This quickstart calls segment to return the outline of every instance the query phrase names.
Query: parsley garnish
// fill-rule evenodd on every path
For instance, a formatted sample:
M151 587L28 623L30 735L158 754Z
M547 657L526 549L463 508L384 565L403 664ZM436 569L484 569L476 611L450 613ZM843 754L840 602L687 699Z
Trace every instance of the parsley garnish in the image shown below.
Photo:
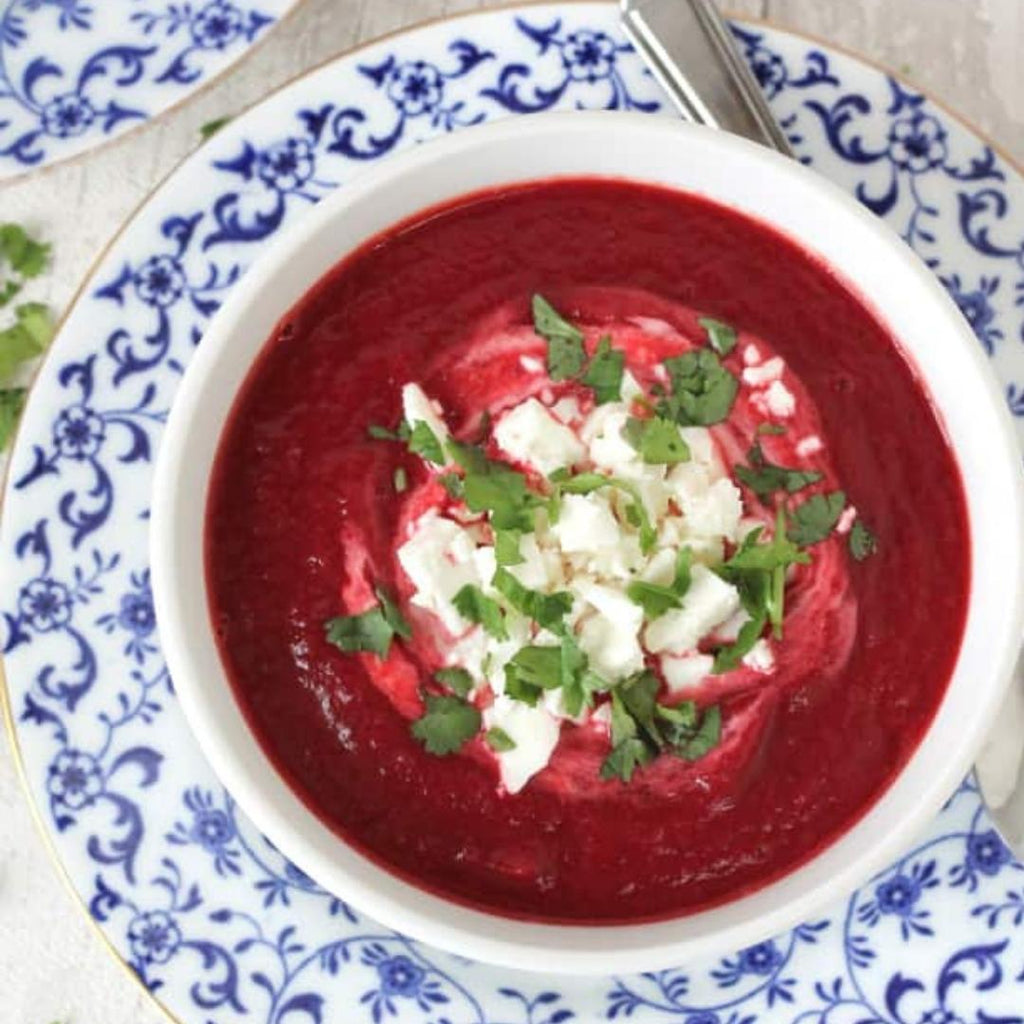
M681 607L681 599L689 588L691 581L690 567L692 552L687 546L678 551L675 576L672 586L667 586L636 580L628 585L627 594L632 601L643 608L645 616L648 620L656 619L671 609Z
M499 567L496 571L492 584L508 601L512 607L541 626L553 632L560 632L564 630L563 619L572 608L572 596L567 592L559 592L546 594L526 588L513 574L503 567Z
M0 384L7 382L19 367L42 353L53 336L53 324L48 307L40 303L25 303L15 307L15 323L0 332Z
M611 733L612 749L603 762L600 771L601 779L618 778L626 783L630 781L635 770L649 763L656 755L649 745L640 738L636 722L626 708L618 691L612 691L612 712Z
M690 450L676 423L659 415L648 419L629 418L623 430L623 436L647 464L661 464L672 465L689 460L691 455Z
M204 141L210 138L233 119L231 115L214 118L200 126L199 131L200 136Z
M596 350L581 378L581 382L593 390L596 404L600 405L620 399L625 360L625 353L620 350L611 348L611 339L607 336L600 339Z
M463 498L464 494L464 485L463 478L454 472L449 472L439 476L437 479L451 497L458 500Z
M794 493L822 479L822 474L816 471L795 469L774 464L765 459L760 442L755 442L747 454L750 467L738 465L734 467L737 478L754 492L762 500L767 498L776 491L783 490L789 493Z
M498 753L508 752L516 748L516 744L509 734L499 727L495 726L487 730L484 737L485 741L492 750Z
M671 419L682 425L708 426L725 420L730 412L738 389L737 379L722 366L716 353L709 349L697 349L665 360L664 365L670 374L672 386L671 393L658 404L658 413L664 418Z
M478 733L482 723L481 715L477 708L457 696L445 695L426 695L425 700L426 710L424 715L412 724L411 732L424 746L429 753L439 756L455 753Z
M767 621L767 614L765 612L749 620L740 629L736 639L732 644L721 647L715 653L713 673L720 674L735 669L749 652L760 638Z
M518 531L510 530L494 530L494 544L496 564L500 566L508 566L521 564L524 560L520 550L521 535Z
M509 661L505 667L506 684L505 689L506 695L513 699L521 701L532 706L536 704L542 691L555 689L561 685L562 677L562 650L561 646L541 645L528 645L521 648Z
M7 270L12 276L6 278L0 286L0 307L7 305L21 289L25 281L38 277L46 267L49 261L51 246L32 238L21 226L11 223L0 224L0 265L6 264Z
M408 443L409 451L436 465L443 465L446 461L441 442L425 421L417 421L413 424Z
M405 639L411 638L411 629L393 600L381 588L376 591L380 604L358 615L334 617L324 624L327 641L348 653L363 651L373 653L382 658L387 657L393 637L397 635Z
M411 435L411 431L407 423L403 420L400 424L397 430L392 430L376 424L370 424L367 428L367 433L370 438L376 440L401 441L408 441Z
M788 536L794 543L807 546L824 540L834 529L845 506L846 500L844 491L839 490L824 494L816 494L796 507L791 514Z
M488 634L498 640L508 640L508 634L504 618L504 613L497 602L483 593L480 588L472 584L465 584L455 595L452 603L461 616L471 622L481 625Z
M13 434L23 407L27 390L23 388L0 390L0 452L6 447Z
M583 370L586 359L583 333L567 321L539 294L534 294L532 301L533 322L536 332L548 342L547 367L549 375L554 382L574 378Z
M466 669L458 667L441 668L435 672L434 677L439 683L447 687L457 696L463 698L468 696L474 686L472 677Z
M449 441L447 446L452 459L466 472L462 484L462 497L472 512L490 512L492 527L497 530L515 530L530 532L535 527L534 512L544 501L530 491L526 477L518 471L500 462L489 460L480 448Z
M876 551L878 546L877 539L864 523L858 518L854 523L848 539L849 550L854 559L858 561L863 561Z
M672 722L674 729L670 743L671 751L688 762L699 760L719 744L721 737L721 712L719 706L713 705L708 707L700 714L699 723L695 728L684 726L681 721ZM659 711L662 716L669 710L676 710L660 707Z
M730 354L737 342L737 334L734 328L728 324L716 319L708 317L700 317L697 322L705 329L710 346L720 355L724 357Z

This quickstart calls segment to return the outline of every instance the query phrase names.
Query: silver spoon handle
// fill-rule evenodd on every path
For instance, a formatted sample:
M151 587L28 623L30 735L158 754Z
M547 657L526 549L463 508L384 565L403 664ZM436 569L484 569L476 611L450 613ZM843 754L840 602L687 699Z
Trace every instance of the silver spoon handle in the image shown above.
M756 80L737 49L730 30L711 0L620 0L621 17L625 31L662 86L669 93L684 119L741 135L788 155L793 155L787 138L772 114Z

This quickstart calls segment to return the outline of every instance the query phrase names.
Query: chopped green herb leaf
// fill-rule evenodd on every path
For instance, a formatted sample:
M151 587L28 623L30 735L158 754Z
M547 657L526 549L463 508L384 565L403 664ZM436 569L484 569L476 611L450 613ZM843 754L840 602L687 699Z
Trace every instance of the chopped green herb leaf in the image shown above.
M4 450L13 436L24 402L27 390L23 388L15 388L0 391L0 451Z
M719 744L721 736L721 712L719 706L713 705L704 709L698 728L689 738L680 737L678 741L671 745L673 753L690 762L698 760L704 756Z
M404 467L399 466L394 469L393 476L393 484L394 488L397 493L402 493L407 490L408 484L408 476Z
M783 490L789 493L794 493L822 479L822 473L815 471L794 469L774 464L766 460L759 441L749 449L747 455L750 466L735 465L735 476L763 500L777 491Z
M13 279L9 279L0 286L0 308L5 306L21 291L22 283Z
M458 499L462 499L464 495L464 483L463 479L458 473L452 472L448 472L438 477L438 480L452 498Z
M228 115L213 119L200 126L199 133L202 139L205 140L211 137L232 120L232 116Z
M377 606L358 615L334 617L325 623L326 639L346 653L363 652L373 653L382 659L387 656L395 631L389 623L381 607Z
M628 783L637 768L649 763L656 756L656 752L639 737L636 723L624 704L618 690L612 690L612 725L611 730L612 750L602 763L600 774L602 779L618 778L622 781Z
M824 494L816 494L796 507L791 514L788 536L794 543L807 546L824 540L834 529L845 506L846 500L844 491L839 490Z
M51 339L54 330L48 307L39 303L27 303L15 307L15 323L0 332L0 385L8 381L21 365L41 354Z
M46 267L49 259L51 248L50 244L40 242L30 236L21 226L11 223L0 224L0 261L6 262L10 269L24 279L31 279L39 276Z
M625 361L625 353L611 347L610 337L602 337L599 342L596 350L581 378L581 382L593 390L597 405L620 400Z
M480 712L474 706L455 696L443 695L427 695L425 699L426 713L411 725L412 733L424 746L429 753L439 756L455 753L479 732L482 720Z
M610 687L602 678L588 668L588 659L572 635L568 633L561 638L561 674L562 702L567 713L572 716L578 715L584 706L589 707L593 705L593 693L606 691Z
M738 388L737 378L722 366L717 355L709 349L698 349L665 360L664 365L671 375L672 393L658 404L659 415L683 425L707 426L723 421L731 410Z
M411 452L436 465L442 465L446 462L443 448L437 437L425 421L416 421L412 426L412 430L408 442L408 447Z
M657 619L671 609L682 607L680 598L672 588L640 580L635 580L627 586L627 594L631 601L643 608L646 619L650 620Z
M684 596L691 586L691 568L693 553L689 547L685 546L678 550L677 555L673 590L680 596Z
M503 463L488 459L481 449L449 440L448 449L452 459L465 470L461 495L472 512L490 512L492 527L498 530L514 530L530 533L535 527L534 511L545 501L529 490L526 476Z
M517 611L533 620L542 627L557 633L564 630L564 618L572 608L572 595L566 592L546 594L527 588L511 573L505 567L499 567L494 576L493 585Z
M394 431L376 424L370 424L367 428L367 433L370 438L376 440L386 440L393 441L406 440L399 431Z
M621 698L622 704L643 732L656 747L661 747L662 738L655 719L656 699L660 684L656 676L649 671L644 670L622 683L615 691Z
M748 654L760 637L767 622L767 614L763 614L756 618L752 618L741 627L735 641L731 644L720 648L716 651L713 669L713 674L720 674L736 668L741 662L743 657Z
M734 328L728 324L716 319L708 317L698 318L698 323L703 327L707 334L709 343L714 350L721 356L726 356L734 349L737 342L737 334Z
M510 530L496 530L494 534L494 543L496 563L499 566L507 566L521 564L524 560L520 550L521 535L518 531Z
M627 422L622 434L632 447L636 449L645 463L672 465L689 460L691 455L690 450L676 423L659 415L648 419L631 418Z
M849 536L848 545L851 554L856 561L863 561L877 550L877 539L864 523L858 518L854 523Z
M441 684L445 686L458 696L462 698L467 697L473 688L474 683L471 675L466 669L458 667L449 667L440 669L434 673L434 678Z
M484 737L485 741L492 750L498 753L508 752L516 748L516 744L509 734L499 727L495 726L487 730Z
M499 640L509 639L502 609L496 601L483 593L480 588L472 584L466 584L454 595L453 604L461 616L471 622L481 625L487 634Z
M387 623L394 633L404 639L410 639L412 634L411 628L402 615L398 606L382 588L378 587L375 592Z
M548 342L547 369L552 380L558 381L577 377L583 369L586 358L583 333L567 321L539 294L534 294L532 301L533 322L536 332Z
M786 434L786 429L784 425L764 422L760 424L755 431L756 436L770 435L779 436Z

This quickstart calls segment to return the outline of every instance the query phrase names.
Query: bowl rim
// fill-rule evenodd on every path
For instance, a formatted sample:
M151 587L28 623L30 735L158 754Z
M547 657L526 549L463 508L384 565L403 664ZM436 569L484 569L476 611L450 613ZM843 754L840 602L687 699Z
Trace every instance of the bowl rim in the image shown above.
M499 120L414 147L364 170L282 234L249 269L209 326L174 399L155 467L151 525L152 586L162 645L185 717L218 776L249 817L292 861L331 891L401 932L456 953L514 968L587 974L650 969L745 946L790 928L883 868L939 809L963 777L997 712L1012 672L1024 623L1024 548L1019 528L1008 533L998 559L1004 578L979 575L980 500L968 491L968 479L981 480L1007 510L999 519L1024 523L1024 495L1014 432L987 362L956 306L921 260L892 232L839 188L796 162L740 138L675 121L627 112L559 112ZM349 223L359 211L379 225L338 250L331 263L304 276L304 290L367 238L444 199L418 201L397 216L371 212L380 196L476 159L481 168L528 145L547 150L537 165L558 156L570 163L568 137L584 148L615 132L610 164L634 167L630 144L685 151L695 164L719 160L726 176L755 169L776 184L826 208L925 304L925 316L940 332L945 354L960 364L984 428L990 464L983 475L961 460L960 436L950 438L965 485L972 542L968 621L948 691L909 761L870 807L842 834L793 871L751 893L695 914L649 923L581 926L524 921L493 915L429 893L371 861L325 826L276 772L252 732L217 657L213 670L208 648L215 650L204 584L196 594L195 530L201 540L209 474L198 474L197 446L216 451L224 421L222 416L212 439L194 426L213 397L211 380L227 365L254 307L338 220ZM988 641L985 679L970 677L976 700L965 720L959 708L954 744L932 742L957 686L963 691L968 632L979 627L975 606L992 589L989 611L999 622L996 645ZM933 371L903 345L906 335L892 327L893 314L843 261L782 226L799 245L821 255L839 275L849 280L893 332L934 399ZM590 172L564 171L566 177L607 177L654 182L685 191L703 190L629 171ZM557 172L507 173L496 167L499 182L514 184L558 176ZM777 219L703 189L709 197L780 229ZM452 200L494 184L474 182L448 188ZM296 300L283 301L252 353L260 351L272 325ZM215 400L232 405L238 386ZM196 603L206 624L197 636ZM943 422L949 407L936 402Z

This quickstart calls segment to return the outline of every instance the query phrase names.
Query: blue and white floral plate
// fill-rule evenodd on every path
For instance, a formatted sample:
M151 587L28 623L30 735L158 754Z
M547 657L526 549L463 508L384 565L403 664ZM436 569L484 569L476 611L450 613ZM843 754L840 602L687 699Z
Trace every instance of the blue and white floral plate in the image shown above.
M670 115L665 99L619 33L612 4L581 2L494 11L420 28L349 54L307 75L222 129L158 190L104 255L63 327L31 396L11 463L0 541L2 641L12 728L30 791L65 871L107 940L171 1014L186 1024L380 1022L548 1024L599 1019L717 1024L1011 1024L1024 1022L1024 875L993 833L971 781L965 782L919 845L856 893L795 931L712 962L691 962L675 970L594 980L516 974L460 960L397 936L321 890L252 829L207 767L176 706L154 623L147 565L147 527L153 455L178 381L209 319L243 272L280 231L363 166L403 146L491 119L556 107L620 107ZM954 117L878 69L773 28L738 25L737 37L801 157L844 186L904 235L952 292L993 360L1008 402L1024 426L1024 177Z
M0 180L84 151L130 129L186 98L244 55L298 0L0 0Z

